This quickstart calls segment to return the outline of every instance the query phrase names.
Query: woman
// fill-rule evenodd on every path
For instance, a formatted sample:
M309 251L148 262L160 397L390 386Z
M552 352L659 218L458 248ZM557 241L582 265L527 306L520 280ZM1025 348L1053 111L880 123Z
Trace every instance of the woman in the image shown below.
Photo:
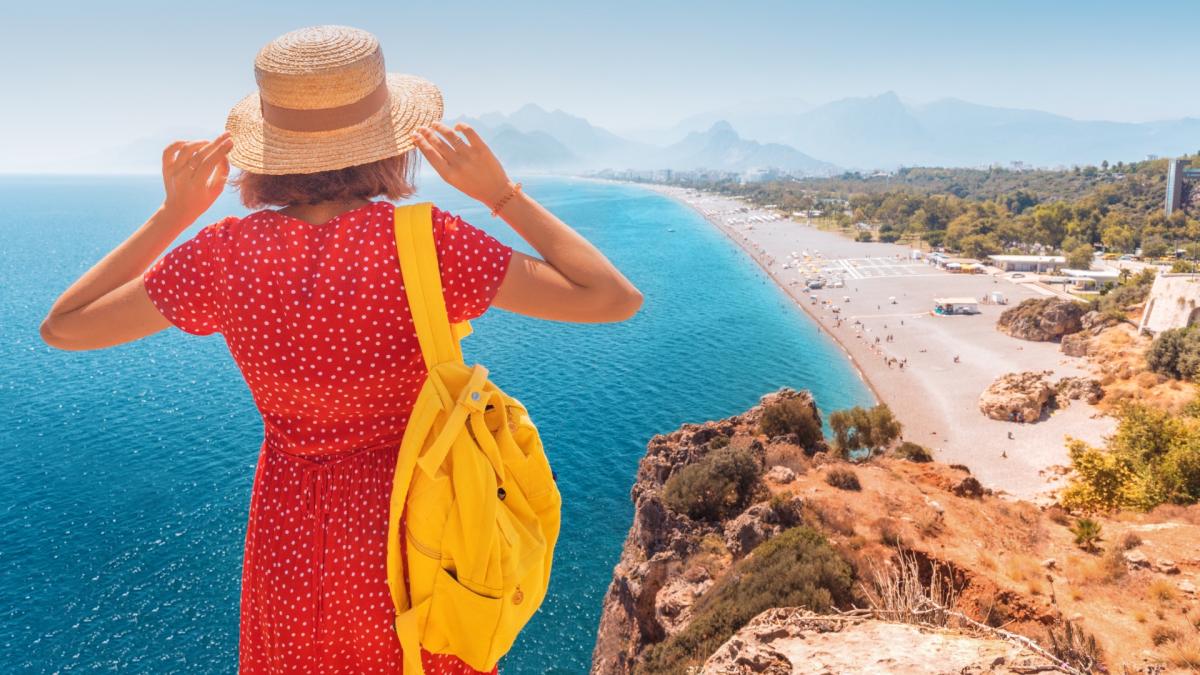
M40 328L46 343L67 350L98 349L131 341L173 325L193 335L221 333L247 382L265 426L251 501L243 571L239 660L243 673L318 672L399 672L401 659L385 577L388 504L399 441L425 371L401 282L393 239L391 202L411 195L416 147L447 183L494 210L542 256L524 256L460 219L434 208L434 232L450 321L475 319L491 305L536 318L577 322L623 321L638 310L642 296L598 250L514 185L479 135L464 123L452 129L440 123L443 102L435 86L416 77L386 73L378 42L369 32L324 25L283 35L262 49L254 62L259 90L232 108L225 133L211 141L175 142L163 152L164 203L143 226L72 285L55 303ZM234 181L247 207L282 206L213 223L152 265L162 250L211 206L225 185L231 163L243 171ZM427 673L474 672L452 655L421 654Z

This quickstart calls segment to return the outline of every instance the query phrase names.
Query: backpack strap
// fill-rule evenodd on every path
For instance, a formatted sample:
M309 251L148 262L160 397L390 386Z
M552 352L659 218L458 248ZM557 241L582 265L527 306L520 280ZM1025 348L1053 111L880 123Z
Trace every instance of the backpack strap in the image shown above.
M427 202L395 207L394 230L403 281L415 329L427 368L431 370L438 364L448 362L464 362L459 340L470 333L469 322L450 325L445 304L436 248L432 228L432 205Z

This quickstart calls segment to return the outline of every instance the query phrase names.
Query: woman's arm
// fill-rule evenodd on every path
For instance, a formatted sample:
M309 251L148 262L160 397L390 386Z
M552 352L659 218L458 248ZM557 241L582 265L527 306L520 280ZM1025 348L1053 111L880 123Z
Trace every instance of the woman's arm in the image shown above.
M163 204L138 230L71 285L53 305L41 325L41 337L50 346L67 350L98 349L131 341L171 326L149 299L142 281L142 274L176 237L209 208L223 188L229 171L227 155L232 145L225 133L212 141L176 142L166 148L163 155L163 172L166 197Z
M523 192L517 192L501 209L500 216L541 255L542 260L515 252L493 302L496 307L538 318L574 322L609 322L625 320L635 314L642 304L642 295L592 244ZM423 128L414 133L414 139L421 152L446 182L490 208L511 192L513 185L495 156L472 128L460 123L453 129L437 122L433 129Z

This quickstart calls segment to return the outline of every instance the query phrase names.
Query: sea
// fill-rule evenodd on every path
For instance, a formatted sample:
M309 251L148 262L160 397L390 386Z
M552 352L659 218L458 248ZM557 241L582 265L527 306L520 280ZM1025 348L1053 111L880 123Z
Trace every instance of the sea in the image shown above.
M60 292L143 223L162 199L161 179L153 176L84 177L0 176L0 604L0 672L233 673L237 666L239 584L248 502L263 428L247 388L220 335L196 337L171 328L133 343L90 353L50 349L39 337L39 323ZM467 357L488 364L496 383L525 402L541 433L563 495L563 524L547 600L500 665L501 673L587 673L605 591L632 519L630 488L648 439L687 424L739 414L780 386L811 390L823 412L875 402L841 349L798 309L744 252L686 205L637 186L531 175L524 189L596 245L644 293L644 307L634 318L619 324L583 325L539 321L493 309L478 320L466 346ZM417 198L432 200L523 251L533 251L483 207L436 180L425 178ZM179 241L225 215L247 212L228 192Z

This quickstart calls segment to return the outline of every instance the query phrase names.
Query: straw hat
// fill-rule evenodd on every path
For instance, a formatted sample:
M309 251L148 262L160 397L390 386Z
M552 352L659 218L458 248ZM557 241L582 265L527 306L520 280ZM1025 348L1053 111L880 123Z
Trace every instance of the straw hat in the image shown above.
M232 138L231 164L248 172L271 175L312 173L345 168L402 154L415 147L409 132L441 119L444 110L440 91L432 83L414 76L386 72L382 51L375 35L350 27L326 25L292 31L268 43L255 58L255 74L259 90L235 104L225 125Z

